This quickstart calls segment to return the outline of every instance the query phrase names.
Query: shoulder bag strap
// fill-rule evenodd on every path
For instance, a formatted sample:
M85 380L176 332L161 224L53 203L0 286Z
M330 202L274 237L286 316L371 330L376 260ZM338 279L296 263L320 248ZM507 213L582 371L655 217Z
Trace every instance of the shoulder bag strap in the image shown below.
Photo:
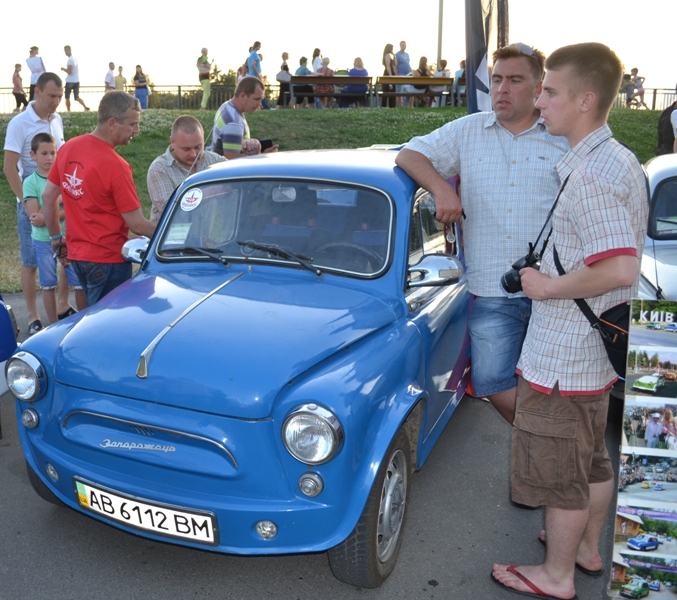
M601 321L598 317L597 317L584 299L574 299L574 301L588 320L593 328ZM557 270L560 275L565 275L566 273L561 264L555 247L553 244L553 259Z

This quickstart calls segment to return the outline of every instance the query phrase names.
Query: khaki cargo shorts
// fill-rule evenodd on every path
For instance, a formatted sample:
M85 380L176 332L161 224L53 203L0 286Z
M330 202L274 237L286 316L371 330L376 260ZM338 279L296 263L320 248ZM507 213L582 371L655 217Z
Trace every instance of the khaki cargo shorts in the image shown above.
M589 505L589 484L609 481L614 475L610 459L604 442L609 398L609 391L593 396L561 396L557 385L550 396L532 389L523 378L518 377L516 413L513 434L511 469L512 501L530 506L544 506L569 510L583 510Z

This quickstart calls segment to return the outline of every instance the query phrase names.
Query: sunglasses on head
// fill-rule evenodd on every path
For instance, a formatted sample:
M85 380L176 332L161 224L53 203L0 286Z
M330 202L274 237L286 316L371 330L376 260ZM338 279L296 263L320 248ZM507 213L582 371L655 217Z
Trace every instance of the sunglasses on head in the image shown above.
M534 49L531 47L523 43L515 43L510 45L513 46L518 49L521 53L527 56L532 56L534 53Z

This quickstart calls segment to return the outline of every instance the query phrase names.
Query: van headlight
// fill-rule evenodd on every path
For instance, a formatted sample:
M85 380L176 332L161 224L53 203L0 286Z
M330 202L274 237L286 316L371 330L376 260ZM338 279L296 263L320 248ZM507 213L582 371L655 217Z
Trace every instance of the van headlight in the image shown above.
M47 385L46 374L44 368L36 357L26 352L20 352L8 359L5 368L5 373L7 384L11 392L19 399L26 402L32 402L39 399L44 395Z
M305 464L312 465L322 464L332 459L342 446L344 435L343 429L337 417L330 411L316 404L310 403L298 407L286 418L282 430L283 441L286 448L294 458Z

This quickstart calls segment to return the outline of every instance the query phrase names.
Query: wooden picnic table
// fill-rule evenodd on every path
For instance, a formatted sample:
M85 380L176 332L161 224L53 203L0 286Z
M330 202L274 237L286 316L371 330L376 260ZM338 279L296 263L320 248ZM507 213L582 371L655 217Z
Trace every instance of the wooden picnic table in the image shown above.
M423 96L429 97L446 96L453 98L452 89L454 78L450 77L405 76L387 76L383 75L377 77L374 89L374 97L375 101L380 97L400 97ZM427 88L414 93L408 92L386 91L385 86L400 86L403 85L423 85L437 87L445 87L448 89L441 91L431 91Z
M371 76L349 76L339 75L331 76L309 75L292 75L290 81L290 98L293 99L304 94L303 92L297 94L294 90L294 86L320 85L334 85L335 89L333 93L328 92L324 93L313 92L312 96L321 97L332 97L337 98L361 95L359 93L351 92L344 93L340 90L347 85L367 85L367 90L364 95L368 97L371 104L373 100L373 85ZM284 103L286 107L286 97Z

